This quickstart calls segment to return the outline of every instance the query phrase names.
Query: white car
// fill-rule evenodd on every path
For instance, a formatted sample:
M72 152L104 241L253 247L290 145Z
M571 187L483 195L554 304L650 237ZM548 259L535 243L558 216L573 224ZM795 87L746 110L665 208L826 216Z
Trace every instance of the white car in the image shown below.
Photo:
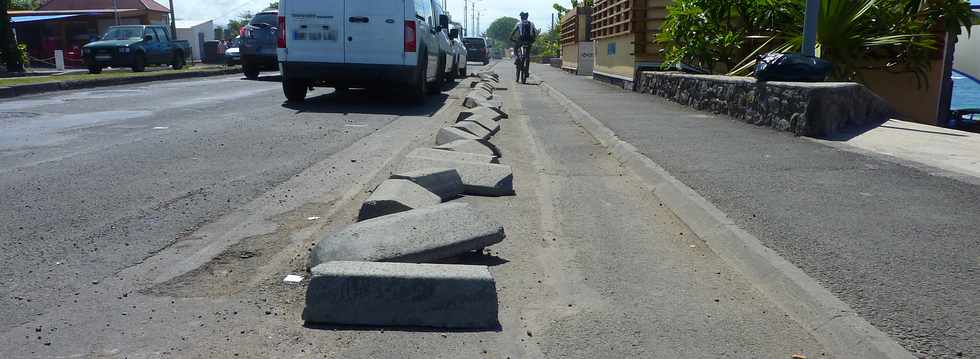
M422 103L427 94L438 93L445 73L446 53L440 43L440 36L449 25L449 18L440 12L435 0L281 0L279 12L278 60L282 75L282 87L289 102L303 102L309 88L317 86L332 87L343 90L353 87L402 87L408 90L410 97Z
M454 73L454 77L461 78L465 78L468 73L468 57L467 50L464 43L460 40L460 28L456 27L450 31L450 38L453 42L453 61L452 72Z

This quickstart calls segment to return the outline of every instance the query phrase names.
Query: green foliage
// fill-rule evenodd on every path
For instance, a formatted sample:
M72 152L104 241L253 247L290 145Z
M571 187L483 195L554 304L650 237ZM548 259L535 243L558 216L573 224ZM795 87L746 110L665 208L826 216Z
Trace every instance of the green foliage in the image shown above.
M8 3L7 10L34 10L40 7L42 1L36 0L12 0Z
M246 26L251 20L255 16L250 12L244 12L237 17L239 18L229 20L227 28L233 35L233 37L238 35L242 27Z
M279 1L274 1L273 3L272 1L268 7L269 8L274 9L278 9L279 7Z
M502 17L495 20L487 29L485 33L485 36L495 41L495 47L503 47L510 43L509 39L512 32L519 20L512 17Z
M558 57L560 54L560 34L557 27L554 27L547 32L541 34L532 45L531 50L531 54L535 56L552 57Z
M29 56L28 49L26 44L21 43L17 45L17 53L16 55L19 59L21 64L27 66L30 62ZM0 59L5 59L4 49L0 48Z
M860 80L860 71L867 70L916 73L922 79L936 54L938 43L936 32L950 31L958 34L961 26L972 24L972 14L967 3L962 0L822 0L817 38L818 44L818 56L833 63L835 67L832 77L838 80ZM758 55L770 52L798 52L802 43L802 29L805 0L736 0L723 2L711 0L676 0L668 9L668 18L657 40L664 48L665 61L672 64L682 62L716 72L730 72L734 74L746 74L750 72Z

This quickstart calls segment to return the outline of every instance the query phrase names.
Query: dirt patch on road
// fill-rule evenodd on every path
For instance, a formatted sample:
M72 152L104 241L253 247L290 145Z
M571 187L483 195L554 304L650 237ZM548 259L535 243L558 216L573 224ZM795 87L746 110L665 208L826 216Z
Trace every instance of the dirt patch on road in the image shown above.
M269 272L279 272L277 268L270 268L273 257L292 244L291 235L296 232L312 226L320 226L330 222L319 222L319 216L334 205L335 199L326 203L320 202L307 204L296 210L284 213L270 220L278 225L277 230L271 233L245 238L229 248L203 266L141 292L147 295L187 298L202 297L217 297L234 295L245 289L257 286L260 278Z

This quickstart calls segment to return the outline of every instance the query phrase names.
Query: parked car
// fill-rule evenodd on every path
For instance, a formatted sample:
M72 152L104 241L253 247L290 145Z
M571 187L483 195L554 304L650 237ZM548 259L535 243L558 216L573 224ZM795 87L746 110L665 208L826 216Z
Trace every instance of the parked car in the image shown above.
M278 9L269 9L256 14L250 21L248 25L244 26L241 35L242 40L239 47L241 58L243 73L248 79L257 79L261 71L276 70L278 66L276 40L279 34L278 15Z
M470 61L482 62L484 65L488 65L490 60L489 47L486 39L478 37L469 37L463 38L463 42L467 50L467 56Z
M303 102L309 88L316 86L333 87L341 91L352 87L402 87L407 89L410 97L419 102L424 101L426 94L439 93L440 61L446 61L437 35L450 25L448 15L437 16L433 0L281 0L278 27L282 29L278 38L278 57L283 74L282 86L288 102Z
M438 65L440 77L440 82L446 82L451 81L456 77L452 70L451 66L453 59L453 52L454 50L452 41L449 35L449 26L445 26L437 30L437 34L440 49L439 54L440 60ZM436 19L444 17L449 19L439 0L432 1Z
M100 40L85 45L82 49L83 57L90 73L94 74L101 73L102 69L108 67L130 67L135 72L143 72L148 65L169 65L176 69L180 69L185 66L187 57L191 54L189 42L185 40L171 40L170 32L166 27L153 25L111 26Z
M229 42L229 46L225 51L224 55L225 63L229 66L233 66L241 63L241 55L240 50L241 38L237 37Z
M453 42L453 61L452 72L454 73L454 77L463 78L467 77L468 69L467 71L468 56L466 47L460 38L460 28L457 27L450 30L450 38Z

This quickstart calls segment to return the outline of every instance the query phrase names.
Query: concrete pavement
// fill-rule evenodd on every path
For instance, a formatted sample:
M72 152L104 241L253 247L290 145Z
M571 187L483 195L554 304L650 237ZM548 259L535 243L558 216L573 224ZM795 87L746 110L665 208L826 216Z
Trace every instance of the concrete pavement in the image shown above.
M980 212L980 189L971 181L886 160L749 125L707 113L698 112L652 96L628 92L543 66L535 66L534 73L592 115L616 134L723 211L738 227L743 228L822 284L871 323L901 343L907 350L925 357L980 357L980 344L975 333L980 332L980 302L973 298L980 289L980 248L977 235L980 230L975 214Z

